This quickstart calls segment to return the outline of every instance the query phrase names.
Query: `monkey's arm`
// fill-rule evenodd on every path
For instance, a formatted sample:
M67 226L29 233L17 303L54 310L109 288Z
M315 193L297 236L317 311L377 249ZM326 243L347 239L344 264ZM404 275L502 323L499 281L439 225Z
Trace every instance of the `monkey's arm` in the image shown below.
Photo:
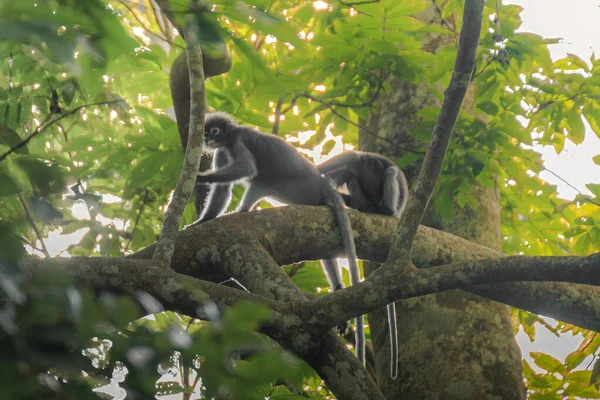
M199 219L199 222L202 222L214 219L224 212L229 204L231 197L232 183L228 184L216 184L212 185L210 192L207 198L203 213ZM227 151L219 150L214 154L214 165L217 170L227 165L228 161L229 161L226 152Z
M257 173L256 162L251 152L242 144L238 142L231 153L233 160L227 165L214 171L204 174L199 174L198 178L198 182L206 183L233 182L245 178L253 178Z

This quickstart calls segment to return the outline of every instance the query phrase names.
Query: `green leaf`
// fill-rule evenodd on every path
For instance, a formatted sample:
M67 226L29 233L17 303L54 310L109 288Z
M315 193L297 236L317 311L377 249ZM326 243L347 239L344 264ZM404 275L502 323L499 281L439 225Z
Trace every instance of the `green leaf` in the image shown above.
M593 369L590 378L590 384L595 385L596 389L600 390L600 361L599 363L597 358L596 360L593 367Z
M539 352L531 352L530 355L534 360L535 364L546 371L552 373L564 373L564 367L562 363L555 358L547 354Z
M253 47L248 44L245 40L232 36L231 39L237 49L246 57L248 61L262 73L266 76L272 76L272 74L263 60L254 49Z
M14 195L20 192L20 188L11 175L7 170L0 165L0 197L2 197Z
M130 174L127 184L126 193L131 193L136 189L145 186L151 179L159 174L164 161L165 154L162 152L153 152L141 159L133 169Z
M600 165L600 154L595 156L591 159L593 160L595 164Z
M413 15L421 12L425 10L429 5L427 1L423 0L404 0L402 1L390 0L383 1L382 6L386 8L387 12L386 16L391 18L392 17L403 15ZM385 5L390 4L389 8Z
M66 188L66 170L62 167L56 164L51 164L34 156L24 155L17 158L16 161L17 166L27 175L32 185L40 195L45 195L63 192Z
M399 49L398 49L397 45L391 42L384 39L373 39L366 42L364 47L364 51L367 52L371 51L377 53L381 53L394 55L398 54Z
M592 242L589 234L586 232L581 235L577 240L574 247L575 250L578 255L584 255L588 254L588 250L592 247Z
M477 107L483 111L490 115L496 115L500 112L500 108L496 103L489 101L484 101L486 102L481 102L477 104Z
M480 174L484 167L484 165L482 162L476 161L475 161L472 166L472 172L474 177L476 177Z
M15 234L15 227L8 221L0 219L0 259L11 261L17 261L26 255L24 247L24 241L19 236Z
M567 121L570 127L568 137L572 142L576 144L580 144L583 142L585 135L585 128L582 120L580 111L574 108L566 114Z
M17 144L21 143L22 140L19 134L9 126L0 123L0 144L3 144L12 149L12 148L16 147ZM15 149L15 153L20 154L30 154L26 144L20 148L16 150Z
M440 214L440 216L446 220L451 220L454 215L453 200L449 197L447 193L439 193L434 199L434 205L436 212Z
M589 72L589 68L586 62L578 56L575 54L571 53L567 53L567 58L571 64L572 64L582 69L586 72Z
M600 184L591 183L587 183L589 184L586 184L587 189L591 191L595 197L600 199Z

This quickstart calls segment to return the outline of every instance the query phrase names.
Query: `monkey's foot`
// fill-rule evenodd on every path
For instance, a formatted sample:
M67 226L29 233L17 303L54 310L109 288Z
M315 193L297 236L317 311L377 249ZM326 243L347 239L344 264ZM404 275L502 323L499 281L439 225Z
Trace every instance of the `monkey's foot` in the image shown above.
M349 332L350 325L348 321L345 322L337 326L336 329L341 336L344 336L348 334Z

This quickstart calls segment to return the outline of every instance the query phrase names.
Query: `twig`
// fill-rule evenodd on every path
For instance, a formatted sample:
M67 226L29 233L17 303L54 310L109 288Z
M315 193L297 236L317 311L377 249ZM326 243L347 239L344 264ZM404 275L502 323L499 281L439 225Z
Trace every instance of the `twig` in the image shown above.
M576 191L577 193L582 194L582 192L577 188L571 184L563 178L551 170L545 167L544 166L544 170L545 170L567 185Z
M343 5L348 7L355 8L356 6L368 4L377 3L381 0L368 0L357 2L353 2L351 3L340 0L338 0L339 3ZM359 11L361 10L356 10Z
M149 195L149 191L146 187L144 197L142 201L142 204L139 210L130 235L128 241L125 246L123 250L123 254L124 256L131 242L140 221L143 210L145 208Z
M279 128L280 122L280 118L282 114L281 108L283 104L284 98L284 96L281 96L278 100L276 105L275 112L275 118L274 125L272 130L272 134L274 135L278 135Z
M28 206L21 192L17 194L21 203L26 214L27 219L30 224L34 230L39 241L40 241L43 253L47 258L51 258L51 257L46 246L41 232L38 227Z
M122 102L124 100L120 99L116 100L102 102L92 103L79 106L71 110L64 112L60 115L56 114L49 114L46 118L38 128L23 140L10 149L6 152L0 156L0 163L9 155L19 149L23 147L36 136L41 133L49 127L55 123L70 115L74 114L84 108L93 106L106 105ZM59 115L53 119L52 117L56 115Z
M440 174L453 130L474 69L483 17L484 0L465 0L463 23L460 35L457 57L449 84L445 92L439 115L431 137L415 187L412 192L405 210L402 214L385 266L370 276L380 275L390 268L401 270L406 270L412 267L410 256L412 245L419 225L422 219Z
M249 292L249 290L238 280L232 277L230 278L225 280L218 283L220 285L222 285L226 283L232 282L234 283L242 289L247 292Z
M203 145L203 131L206 108L206 97L202 53L199 40L197 21L194 15L186 16L185 33L185 38L189 72L190 96L190 113L188 139L183 167L175 187L171 201L165 213L163 225L152 259L165 267L169 267L175 247L175 242L181 219L184 210L194 189L196 178L198 172Z
M442 18L442 11L441 9L435 0L432 0L432 2L436 10L436 11L440 17L440 25L444 25L450 30L454 32L454 27L450 26L450 25L447 21Z
M301 269L305 266L305 263L303 262L293 265L289 273L288 274L289 277L291 278Z
M600 203L595 201L594 199L584 194L577 188L571 184L563 178L551 170L547 169L549 168L544 167L544 169L561 181L570 187L574 190L579 194L585 197L588 202L595 205L600 206Z
M134 18L146 32L154 36L159 39L164 41L172 46L178 47L179 48L183 48L183 47L175 43L166 37L159 35L155 33L146 26L145 25L135 13L133 9L127 4L125 0L120 0L120 3L131 13ZM155 17L157 17L156 14L155 12ZM158 22L158 17L157 20Z

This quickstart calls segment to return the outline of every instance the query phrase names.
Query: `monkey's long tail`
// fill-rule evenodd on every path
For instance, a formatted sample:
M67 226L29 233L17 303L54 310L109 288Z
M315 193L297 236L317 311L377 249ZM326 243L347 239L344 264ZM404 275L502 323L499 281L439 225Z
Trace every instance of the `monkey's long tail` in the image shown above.
M323 179L323 183L327 187L322 191L328 195L328 201L331 205L339 225L346 255L348 259L351 285L354 285L360 282L360 274L351 224L342 198L338 192L334 190L327 180ZM364 316L355 317L355 343L356 355L360 362L365 366L365 345L364 322Z
M397 321L395 303L390 303L392 304L387 305L387 313L389 329L390 343L390 374L392 379L395 380L398 374L398 340Z

